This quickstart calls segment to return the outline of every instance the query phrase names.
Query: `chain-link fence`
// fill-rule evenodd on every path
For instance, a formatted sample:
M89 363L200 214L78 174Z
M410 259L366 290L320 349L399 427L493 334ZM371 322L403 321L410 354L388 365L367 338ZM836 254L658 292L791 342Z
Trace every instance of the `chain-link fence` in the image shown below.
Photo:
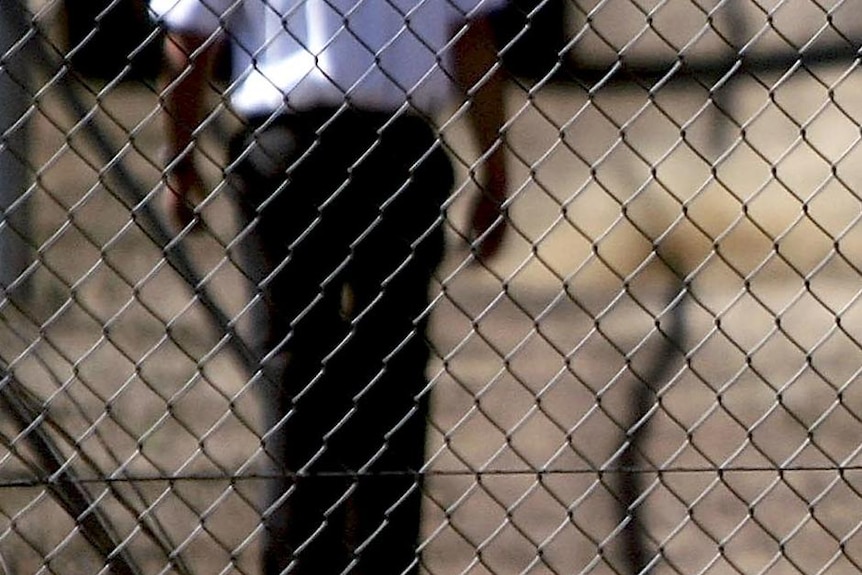
M862 391L857 381L862 370L862 196L862 17L857 3L837 0L548 0L512 2L494 14L497 49L505 78L505 123L499 135L508 166L507 237L497 258L477 262L469 221L480 162L462 104L434 116L435 142L453 161L456 181L437 222L445 233L445 257L433 276L426 342L431 351L426 383L415 396L430 401L424 466L403 473L421 478L421 532L415 556L419 572L431 574L649 573L858 573L862 567ZM206 176L196 224L178 233L164 214L166 101L172 88L159 78L166 35L144 0L4 0L0 14L0 260L3 378L0 465L0 574L258 573L268 530L265 494L274 477L267 443L277 430L266 424L266 368L252 341L261 335L261 279L246 273L237 247L252 230L238 212L226 142L247 121L230 106L231 78L219 67L208 86L209 113L195 132L195 154ZM362 391L337 419L348 420L367 406ZM347 478L346 502L366 468L333 474ZM408 32L422 14L402 11Z

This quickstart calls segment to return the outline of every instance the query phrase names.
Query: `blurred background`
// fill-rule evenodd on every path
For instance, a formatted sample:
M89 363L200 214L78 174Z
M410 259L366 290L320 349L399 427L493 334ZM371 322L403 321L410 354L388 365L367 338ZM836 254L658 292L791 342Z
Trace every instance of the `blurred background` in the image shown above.
M501 60L509 75L506 128L502 135L513 177L507 214L512 228L500 260L472 266L464 211L477 192L469 177L473 146L457 109L436 119L456 162L458 182L445 212L449 254L437 275L432 311L431 432L427 452L422 569L429 574L744 573L857 573L862 567L862 393L857 382L862 366L862 149L861 15L855 2L804 0L514 1L498 20ZM6 573L95 573L108 568L90 534L63 506L64 484L75 485L142 573L256 573L261 530L258 502L264 466L255 372L231 328L249 330L251 285L235 266L236 216L223 175L226 138L238 121L223 104L201 133L211 192L201 209L206 234L172 236L158 208L163 164L159 69L161 35L140 0L10 0L2 9L0 178L6 182L0 228L2 357L30 419L5 417L0 428L0 555ZM57 467L41 461L34 433L51 440Z

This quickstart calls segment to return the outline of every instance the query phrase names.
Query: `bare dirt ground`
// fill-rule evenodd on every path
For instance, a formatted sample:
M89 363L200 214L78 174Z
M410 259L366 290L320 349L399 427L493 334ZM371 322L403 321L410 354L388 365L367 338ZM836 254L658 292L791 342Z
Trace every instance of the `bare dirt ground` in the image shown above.
M733 89L730 121L714 111L704 87L587 92L557 85L531 94L513 86L507 135L512 171L511 234L502 258L487 269L465 265L464 212L473 190L467 182L455 192L448 214L449 255L438 275L430 341L436 356L429 369L433 406L428 453L423 570L432 575L623 573L617 510L611 489L637 374L646 372L673 317L665 312L667 290L686 280L686 337L666 379L660 382L641 463L647 489L639 503L650 543L659 558L654 573L857 573L862 563L860 441L862 437L860 255L862 79L857 68L846 63L828 68L744 79ZM74 441L62 448L147 573L162 573L167 561L135 526L139 519L158 524L193 573L257 573L262 432L253 377L214 331L200 302L130 215L154 200L142 195L131 207L107 161L75 124L58 92L47 92L33 118L31 236L38 260L25 284L3 308L4 359ZM0 551L11 573L97 573L100 562L48 492L9 450L0 451ZM109 138L145 194L158 189L161 127L155 91L131 84L103 93L94 121ZM235 229L229 200L217 185L222 140L208 136L215 190L205 212L211 233L186 240L188 255L213 296L231 318L244 315L248 286L225 254ZM457 155L467 157L470 146L458 124L443 131ZM136 504L133 513L121 507L112 488ZM93 458L93 468L73 452Z

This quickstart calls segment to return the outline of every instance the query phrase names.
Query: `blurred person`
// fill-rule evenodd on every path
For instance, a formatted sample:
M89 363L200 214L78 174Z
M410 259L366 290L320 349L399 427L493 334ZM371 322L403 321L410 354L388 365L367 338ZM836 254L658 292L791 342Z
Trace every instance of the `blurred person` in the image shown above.
M421 493L429 393L425 373L430 353L425 339L430 283L443 254L442 205L454 186L453 168L432 122L441 111L469 98L469 120L483 161L477 163L476 178L482 190L472 208L473 245L477 259L490 258L499 250L504 228L499 218L506 187L503 151L498 139L504 118L503 90L489 18L503 0L151 0L151 8L168 32L165 44L168 68L163 96L168 119L167 207L178 226L192 225L203 188L195 153L195 132L212 109L206 99L222 57L230 57L231 76L222 94L246 125L230 144L228 177L234 187L247 234L244 268L267 303L263 356L268 364L281 366L262 398L267 416L264 446L277 467L265 508L264 572L327 575L345 572L381 575L418 572Z

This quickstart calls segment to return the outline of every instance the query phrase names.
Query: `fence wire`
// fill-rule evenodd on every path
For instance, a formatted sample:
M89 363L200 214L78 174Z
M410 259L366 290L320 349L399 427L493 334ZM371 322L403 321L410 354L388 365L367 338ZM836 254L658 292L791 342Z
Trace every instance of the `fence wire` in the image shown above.
M506 153L510 195L502 210L509 232L499 258L477 263L467 216L478 192L474 173L480 161L461 105L433 117L438 142L454 162L456 183L441 212L447 252L434 277L428 316L428 437L421 482L422 528L415 559L422 574L857 573L862 569L862 322L862 145L862 16L855 2L837 0L512 0L495 17L498 57L506 78L505 125L498 138ZM0 15L0 252L2 380L0 384L0 574L258 574L266 532L264 493L273 478L265 410L270 365L256 353L263 303L257 280L245 273L237 248L247 235L229 179L226 142L245 122L226 99L230 80L219 76L210 87L211 112L197 129L195 153L205 171L206 191L196 227L177 232L164 215L165 84L159 79L165 35L143 0L5 0Z

